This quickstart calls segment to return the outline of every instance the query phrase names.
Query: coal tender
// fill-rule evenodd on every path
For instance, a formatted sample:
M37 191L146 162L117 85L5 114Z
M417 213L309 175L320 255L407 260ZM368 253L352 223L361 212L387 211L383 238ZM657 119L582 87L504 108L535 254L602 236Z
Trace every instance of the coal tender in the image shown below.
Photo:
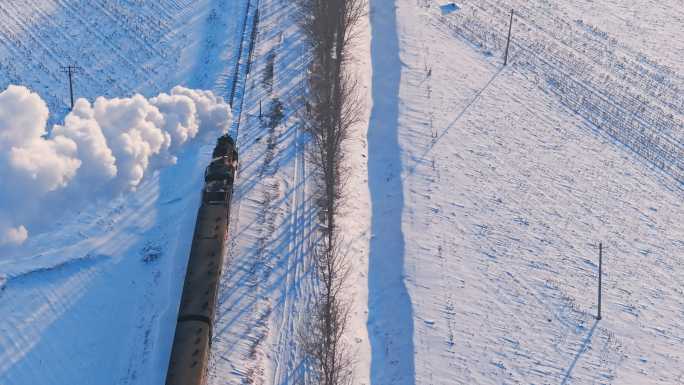
M213 321L215 312L218 287L227 238L230 204L237 165L237 153L233 139L228 134L219 138L213 152L212 160L205 172L205 183L202 193L202 202L199 210L183 289L170 361L167 373L166 385L203 385L206 381L206 370L211 342Z

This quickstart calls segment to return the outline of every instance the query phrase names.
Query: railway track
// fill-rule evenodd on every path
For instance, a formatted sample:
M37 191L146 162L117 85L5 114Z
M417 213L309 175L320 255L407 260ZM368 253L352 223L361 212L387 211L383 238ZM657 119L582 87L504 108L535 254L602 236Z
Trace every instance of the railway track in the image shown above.
M231 209L230 240L219 291L219 299L208 377L208 384L242 383L283 384L301 380L306 367L301 361L297 339L297 328L305 311L305 305L308 294L307 270L311 237L312 209L308 194L305 134L299 124L296 113L302 106L298 97L304 84L301 39L296 25L284 21L295 19L293 7L284 0L260 0L257 30L244 30L244 36L255 36L251 50L246 39L241 51L245 60L238 67L246 67L238 74L248 79L243 91L241 82L237 82L233 106L236 120L230 134L236 134L241 154L240 175ZM262 115L258 115L259 101L263 101ZM225 93L232 92L229 79Z
M218 299L219 286L228 241L233 183L238 174L237 145L229 136L220 138L214 151L211 163L205 173L205 185L202 195L202 204L199 210L182 295L172 350L166 380L166 385L204 385L207 381L208 365ZM234 114L232 134L238 137L244 94L257 32L259 0L247 0L247 7L242 25L241 39L238 46L229 100ZM239 204L235 207L239 213Z
M260 0L247 0L247 9L245 13L245 17L242 24L241 37L237 52L232 83L228 99L233 112L233 125L231 132L236 140L239 136L239 130L243 107L245 90L249 73L251 66L251 62L258 31L259 15L259 8Z

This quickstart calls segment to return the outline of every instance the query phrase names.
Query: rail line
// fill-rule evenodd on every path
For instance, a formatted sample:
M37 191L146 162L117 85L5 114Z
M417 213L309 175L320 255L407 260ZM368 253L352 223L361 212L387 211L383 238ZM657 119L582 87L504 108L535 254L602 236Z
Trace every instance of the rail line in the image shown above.
M250 71L252 58L256 39L258 34L259 12L259 8L260 0L248 0L248 4L243 23L240 42L236 56L234 74L229 97L229 101L233 114L233 125L230 132L235 134L232 136L238 140L242 109L244 101L244 94L246 87L248 75ZM244 41L249 40L247 45Z
M219 284L228 240L233 183L239 173L237 150L237 141L246 84L257 34L259 0L248 0L240 40L236 53L235 66L229 99L234 116L233 127L228 134L219 138L212 156L212 161L205 173L205 186L202 193L202 204L199 210L178 314L177 323L166 380L166 385L205 385L207 381L207 371L210 353ZM236 141L230 138L232 132ZM239 213L239 203L235 211Z

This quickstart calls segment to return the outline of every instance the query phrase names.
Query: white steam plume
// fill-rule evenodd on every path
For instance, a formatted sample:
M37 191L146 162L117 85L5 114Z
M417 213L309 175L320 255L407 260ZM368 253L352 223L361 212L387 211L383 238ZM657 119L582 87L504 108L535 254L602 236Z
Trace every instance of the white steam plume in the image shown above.
M173 88L170 94L161 94L149 100L139 94L129 98L107 99L99 96L93 104L84 99L77 100L73 110L65 118L64 125L55 125L49 137L45 132L49 110L41 97L22 86L10 86L0 94L0 247L18 245L27 240L31 226L40 222L41 204L48 198L59 198L59 194L72 194L90 199L97 198L87 195L95 191L108 191L121 192L135 189L152 167L176 162L175 153L199 135L216 136L226 132L232 120L230 106L210 91L191 90L180 86ZM77 190L87 190L88 194Z
M94 181L107 181L113 178L117 175L117 167L115 159L99 124L94 117L94 112L89 102L84 99L78 99L75 104L71 113L67 115L63 126L58 125L54 126L52 133L54 138L64 137L69 138L75 142L77 146L77 157L83 161L78 171L79 177Z

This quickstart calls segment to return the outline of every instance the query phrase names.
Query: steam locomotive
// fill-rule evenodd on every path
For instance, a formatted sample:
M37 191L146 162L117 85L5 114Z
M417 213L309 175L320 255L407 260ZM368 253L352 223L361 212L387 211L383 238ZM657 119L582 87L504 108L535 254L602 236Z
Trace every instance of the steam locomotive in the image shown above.
M218 138L211 161L204 174L204 187L202 191L202 201L197 217L190 255L187 268L166 380L166 385L203 385L206 381L206 369L211 342L213 322L216 306L217 295L228 231L230 204L238 159L238 154L233 139L227 134Z

